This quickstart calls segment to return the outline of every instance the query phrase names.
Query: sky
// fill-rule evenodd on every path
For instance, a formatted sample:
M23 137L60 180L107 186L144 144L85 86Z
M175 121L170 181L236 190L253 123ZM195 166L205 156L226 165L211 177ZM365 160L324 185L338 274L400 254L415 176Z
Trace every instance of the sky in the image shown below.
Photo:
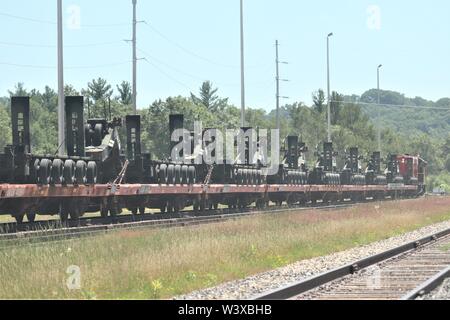
M377 65L384 64L381 73L381 89L400 91L410 97L420 96L433 101L450 95L450 2L446 0L421 1L417 0L342 0L338 1L326 0L307 1L289 0L244 0L246 80L246 106L272 110L275 105L275 40L279 41L280 60L289 63L280 65L280 77L290 81L281 83L281 96L290 97L281 103L305 102L310 105L312 93L320 88L326 89L326 36L332 31L335 35L330 39L331 89L346 94L360 94L376 86ZM187 96L198 90L204 80L210 80L219 90L219 95L230 99L231 104L240 105L240 71L239 0L166 0L162 1L138 0L138 20L145 21L138 25L138 75L138 108L145 108L155 100L178 95ZM94 78L103 77L115 86L124 80L132 81L132 47L124 40L131 39L132 0L63 0L64 12L64 47L65 82L80 90ZM57 90L57 67L56 0L0 0L0 96L6 95L19 81L28 89L36 88L41 90L47 85Z

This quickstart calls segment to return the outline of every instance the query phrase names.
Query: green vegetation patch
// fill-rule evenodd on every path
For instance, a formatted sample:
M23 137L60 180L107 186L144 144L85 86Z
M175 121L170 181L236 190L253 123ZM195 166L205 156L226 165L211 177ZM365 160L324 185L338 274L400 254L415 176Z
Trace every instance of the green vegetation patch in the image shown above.
M0 250L0 298L39 299L156 299L167 298L287 265L296 261L329 254L394 236L427 225L450 219L450 198L437 198L385 203L380 205L371 204L334 212L305 212L258 216L212 225L206 225L181 229L121 231L96 237Z

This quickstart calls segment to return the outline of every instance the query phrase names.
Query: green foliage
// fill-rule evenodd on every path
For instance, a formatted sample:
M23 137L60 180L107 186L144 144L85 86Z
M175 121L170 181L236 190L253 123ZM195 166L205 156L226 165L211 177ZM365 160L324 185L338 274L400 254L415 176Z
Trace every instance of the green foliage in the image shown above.
M128 105L132 104L132 91L130 83L126 81L123 81L119 86L118 84L117 89L119 93L119 95L117 98L117 99L120 103L124 105Z
M203 106L210 111L214 112L217 111L223 111L226 107L228 103L228 99L223 99L219 98L216 94L218 90L217 88L213 89L213 84L209 81L204 81L199 91L199 98L191 92L191 99L194 104L199 106Z

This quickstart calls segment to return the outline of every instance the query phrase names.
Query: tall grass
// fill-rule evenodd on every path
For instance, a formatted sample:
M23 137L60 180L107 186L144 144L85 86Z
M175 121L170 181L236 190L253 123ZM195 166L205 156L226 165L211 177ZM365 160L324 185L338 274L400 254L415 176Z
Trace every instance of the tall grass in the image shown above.
M183 229L121 231L92 238L71 240L61 243L49 243L34 247L25 247L0 250L0 298L39 299L152 299L167 298L259 272L283 266L295 261L323 255L376 241L438 222L450 219L450 198L436 198L368 205L332 212L310 211L251 217L219 224L190 227ZM68 267L74 265L81 269L81 289L69 290L65 284L70 275L66 273Z

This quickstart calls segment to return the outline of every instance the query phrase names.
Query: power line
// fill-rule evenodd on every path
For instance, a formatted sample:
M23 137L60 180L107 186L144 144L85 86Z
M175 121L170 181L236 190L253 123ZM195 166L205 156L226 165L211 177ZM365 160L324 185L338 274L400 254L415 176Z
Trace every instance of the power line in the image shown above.
M241 67L238 65L231 65L218 62L198 54L187 48L183 46L177 42L171 39L167 36L157 29L152 25L146 22L145 21L145 25L155 33L165 40L173 45L182 51L189 55L213 65L215 65L224 68L231 68L236 69ZM262 65L256 65L246 66L246 68L255 68L264 67L268 65L266 64Z
M239 66L233 65L229 65L220 63L200 55L186 48L175 41L171 39L165 35L149 23L145 23L151 30L157 34L162 38L168 42L175 46L179 49L192 56L196 58L217 66L228 68L239 68Z
M0 45L5 46L21 47L40 48L56 48L56 45L50 44L38 44L22 43L10 42L0 41ZM111 42L96 43L78 44L68 45L64 45L65 48L76 48L91 47L110 46L108 45L120 44L123 42L121 41L109 41Z
M4 16L10 18L26 21L37 23L45 24L50 25L54 25L58 24L54 21L51 21L38 19L20 16L15 15L7 13L1 12L0 11L0 16Z
M57 22L55 21L46 20L15 15L3 12L0 12L0 16L2 16L18 20L26 21L36 23L50 25L57 25ZM123 22L119 22L121 23L101 24L81 24L81 27L93 28L114 27L131 26L131 23Z
M175 78L171 76L156 65L150 61L146 59L143 60L155 68L155 69L168 78L173 81L185 88L189 90L191 92L195 92L189 86Z
M128 64L132 61L123 61L125 62L121 62L106 64L99 65L83 66L70 66L64 68L68 70L79 69L93 69L100 68L113 67ZM5 62L0 62L0 66L1 65L16 67L23 68L44 69L55 69L58 67L56 66L41 65L21 64Z

